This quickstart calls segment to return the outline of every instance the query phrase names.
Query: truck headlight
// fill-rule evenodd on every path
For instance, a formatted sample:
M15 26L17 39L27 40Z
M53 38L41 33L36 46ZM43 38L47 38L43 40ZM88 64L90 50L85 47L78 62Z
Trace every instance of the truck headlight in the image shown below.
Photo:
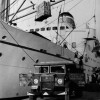
M34 84L38 84L38 79L34 79Z
M63 80L62 79L58 79L58 84L62 84L63 82Z

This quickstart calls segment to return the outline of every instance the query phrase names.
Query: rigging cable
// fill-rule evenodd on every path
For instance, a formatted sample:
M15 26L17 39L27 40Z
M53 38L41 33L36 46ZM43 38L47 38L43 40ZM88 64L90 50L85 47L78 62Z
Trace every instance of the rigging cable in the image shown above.
M44 27L56 21L58 18L56 18L56 19L45 25ZM70 0L72 1L68 1L68 2L64 4L66 5L67 4L75 0ZM62 5L59 5L61 6L64 5L63 3ZM58 6L56 8L60 7ZM19 20L18 24L20 22ZM54 7L54 9L55 9L55 8ZM28 20L28 19L27 18L27 20Z
M5 9L6 10L17 1L19 0L16 0L14 1L7 7L2 11L0 13L1 15L4 11L5 13Z
M95 17L93 15L89 20L77 27L75 28L78 28L84 24L85 24L91 20L91 19ZM66 39L71 33L73 30L65 37L65 39L63 39L63 40L60 45L64 42L63 41L66 41ZM61 36L60 34L59 36ZM67 41L67 43L68 43L68 42Z
M61 43L60 42L60 46L70 34L74 31L74 30L75 29L71 30L69 34L65 37L65 39L63 39ZM82 2L84 0L82 0L79 2L70 9L68 11L72 10L72 9ZM52 23L58 19L58 18L52 21L52 22L47 24L46 26Z
M58 17L57 26L57 33L56 40L56 44L58 41L58 33L59 21L59 17L61 13L62 6L61 6Z
M36 17L34 16L36 15L32 16L29 18L24 19L18 22L16 23L18 23L31 19L34 17Z
M79 2L67 11L67 12L71 10L83 1L85 0L80 0ZM73 1L73 0L72 1L65 3L67 4ZM57 20L57 19L56 18L56 20ZM54 21L55 21L55 20L54 19ZM50 24L51 24L51 23L50 22Z
M88 22L93 18L95 19L95 24L96 22L95 16L96 10L96 0L95 1L94 5L95 3L94 14L94 15ZM87 40L88 41L87 39L86 41L84 49L83 54L84 55L87 44ZM90 31L89 30L87 37L88 39L89 36ZM95 34L94 32L95 36L97 35Z
M62 41L60 44L61 45L65 40L74 30L73 28L69 33Z
M73 49L79 52L81 56L83 54L76 49L74 47ZM64 39L59 33L58 35L63 39ZM72 44L71 44L65 40L68 44L72 46ZM57 33L56 30L55 32Z
M65 40L73 31L75 29L71 30L71 31L63 40L60 44L61 45ZM72 10L72 9L82 2L83 0L79 2L70 9L68 11ZM88 20L88 22L94 17L94 15L92 18ZM88 37L88 36L87 35L87 37Z
M7 67L10 66L8 67L16 68L20 68L29 69L33 69L33 67L29 67L17 66L5 64L0 63L1 66L0 67L2 66L5 67L3 66Z
M64 5L63 10L64 13L65 1L66 0L64 0L64 4L62 5ZM58 17L58 22L59 20L59 15ZM60 33L61 35L61 31L60 29ZM59 14L60 16L61 11ZM62 22L61 25L62 27ZM57 23L59 24L59 22ZM59 26L60 25L58 25L58 26ZM58 28L57 29L58 31ZM59 33L58 32L58 34L59 34Z
M1 21L0 21L2 25L7 32L8 34L9 32L9 34L14 40L17 44L18 46L19 44L17 41L8 30L3 24ZM26 54L29 58L32 58L30 59L34 62L36 62L26 51L22 48L21 48Z
M70 34L75 30L73 29L72 29L69 34L65 37L65 39L63 39L61 43L60 42L60 46ZM72 10L72 9L82 2L84 0L80 0L80 2L79 2L70 9L68 11Z
M71 0L67 2L56 7L55 7L51 9L59 8L57 7L65 5L73 1L75 0ZM65 2L66 0L63 1Z
M72 10L72 9L78 5L83 1L85 0L80 0L79 2L70 9L68 11Z
M18 9L9 22L11 22L17 13L18 13L20 9L26 1L27 0L24 0Z
M63 40L60 44L61 45L66 39L74 30L75 29L71 30L71 31ZM86 23L90 21L94 16L93 17L89 19ZM80 27L80 26L79 25L79 27ZM87 37L88 37L88 36L87 35ZM83 54L84 54L84 53L83 52Z
M96 0L95 0L95 4L94 11L94 15L95 27L96 29ZM96 37L96 32L95 35Z
M74 29L72 30L71 31L60 44L61 45L66 38L72 33ZM70 9L68 11L72 10L72 9L82 2L83 0L79 2ZM82 55L84 56L84 51L85 53L86 44ZM88 20L88 22L93 18L96 16L94 15L93 17ZM88 37L89 36L89 32L87 36ZM79 25L79 27L80 27L80 26Z
M88 40L87 39L84 47L83 56L84 54L86 49L87 43ZM87 37L88 38L90 33L91 32L88 32Z
M60 44L61 45L65 40L74 30L73 28L68 35L64 38ZM82 2L84 0L80 0L79 2L70 9L68 11L72 10L72 9ZM54 20L46 25L46 26L52 23L58 19L58 18Z
M89 20L76 27L77 28L81 27L82 26L93 19L95 16L92 16Z
M57 20L59 19L57 18L55 19L49 23L44 26L44 27L56 21ZM68 1L68 2L64 4L66 5L67 4L75 0L70 0L72 1ZM63 3L62 5L59 6L61 6L64 5ZM66 0L64 0L64 1L65 1Z

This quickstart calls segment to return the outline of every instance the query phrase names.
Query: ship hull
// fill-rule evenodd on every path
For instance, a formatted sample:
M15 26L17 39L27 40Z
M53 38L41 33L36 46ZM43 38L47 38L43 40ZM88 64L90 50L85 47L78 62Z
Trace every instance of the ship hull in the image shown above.
M30 87L26 85L22 86L20 86L19 77L20 74L23 74L34 73L34 64L39 61L39 62L60 61L65 61L74 60L74 52L73 52L68 49L63 48L63 47L51 42L51 41L41 36L35 32L31 33L25 32L19 29L17 29L8 25L0 20L0 99L4 98L8 98L19 97L27 96L27 91L31 90L30 89ZM86 71L87 69L86 73L88 73L88 69L90 69L90 67L94 67L96 66L96 62L92 64L90 60L89 62L85 63ZM95 56L92 53L91 57Z
M37 60L40 62L47 61L61 61L65 60L66 61L70 59L74 60L74 53L73 53L69 50L67 50L59 46L44 38L36 35L35 36L36 32L35 34L29 33L23 31L12 27L1 21L0 22L0 59L0 99L5 98L20 97L27 96L27 91L31 90L30 89L30 87L26 85L24 86L20 86L19 81L19 75L22 74L26 74L31 72L34 73L34 65Z

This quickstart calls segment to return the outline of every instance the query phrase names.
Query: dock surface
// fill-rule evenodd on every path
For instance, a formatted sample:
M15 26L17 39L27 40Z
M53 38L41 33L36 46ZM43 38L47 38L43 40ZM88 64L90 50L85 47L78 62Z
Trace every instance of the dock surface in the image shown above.
M80 98L74 98L68 100L100 100L100 92L90 92L84 91L83 94L84 95ZM59 98L54 98L50 97L46 97L42 99L40 98L36 99L39 100L64 100L64 97L62 98L63 97ZM29 100L29 98L25 99L23 100Z

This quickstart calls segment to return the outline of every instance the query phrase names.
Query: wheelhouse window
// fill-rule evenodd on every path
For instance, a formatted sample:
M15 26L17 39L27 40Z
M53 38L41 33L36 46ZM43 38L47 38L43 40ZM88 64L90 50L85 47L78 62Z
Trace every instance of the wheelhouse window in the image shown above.
M52 27L53 30L57 30L57 27Z
M65 73L65 65L54 65L50 67L51 74L52 73Z
M47 27L47 31L51 30L51 27Z
M45 28L41 28L41 31L45 31Z
M39 31L39 28L36 28L35 30L36 32Z
M60 29L60 30L64 30L65 28L65 26L61 26Z

